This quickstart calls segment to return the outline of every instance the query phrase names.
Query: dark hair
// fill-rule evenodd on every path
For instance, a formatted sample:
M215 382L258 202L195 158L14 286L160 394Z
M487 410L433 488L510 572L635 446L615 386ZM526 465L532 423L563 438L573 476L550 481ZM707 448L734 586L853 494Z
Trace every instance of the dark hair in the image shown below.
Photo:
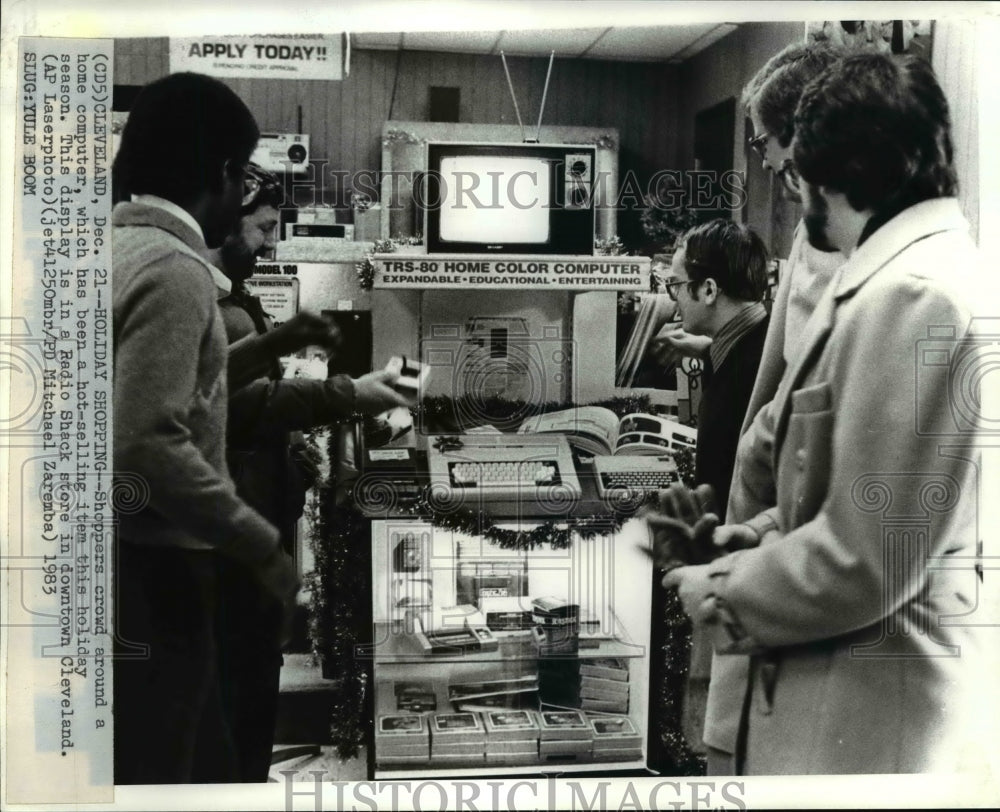
M816 77L829 67L844 58L849 52L844 48L827 44L817 44L810 46L797 46L791 53L782 52L779 57L786 53L786 58L759 87L754 96L748 100L748 109L751 104L755 106L761 122L768 133L774 136L782 147L786 147L791 143L794 133L794 116L797 105L806 86Z
M279 178L273 173L261 167L255 163L251 162L246 166L245 183L245 192L251 195L250 201L242 206L239 216L244 217L252 214L263 206L269 206L276 209L282 208L285 203L285 195L284 188Z
M732 298L747 301L760 301L767 287L767 251L762 240L752 229L729 220L719 218L699 225L689 230L680 240L685 252L684 256L685 268L691 281L700 282L708 278L714 279L723 293Z
M846 58L817 77L804 91L795 115L795 162L802 179L814 186L823 186L844 194L850 206L857 211L872 210L875 214L866 227L862 239L898 213L924 200L955 195L957 189L947 101L928 62L916 57L869 53Z
M154 194L179 204L189 202L205 191L214 191L220 182L221 171L228 160L232 176L243 170L257 142L259 131L253 116L235 92L218 80L197 73L179 73L169 75L147 85L136 98L122 133L121 144L112 170L119 197L135 194Z

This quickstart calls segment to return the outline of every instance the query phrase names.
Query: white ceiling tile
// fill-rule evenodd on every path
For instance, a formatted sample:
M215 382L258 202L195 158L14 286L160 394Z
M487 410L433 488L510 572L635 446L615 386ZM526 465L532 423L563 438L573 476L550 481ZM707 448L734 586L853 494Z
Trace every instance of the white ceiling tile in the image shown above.
M415 50L472 53L491 53L494 45L502 32L497 31L453 32L426 32L412 31L404 33L403 40L403 47L407 50Z
M676 54L696 41L713 28L715 24L694 24L652 28L636 27L614 28L588 51L586 56L594 58L613 59L626 58L648 60L663 60L673 58Z
M675 61L680 61L692 56L708 47L730 33L736 30L738 26L732 23L722 23L715 26L703 36L675 55Z
M388 33L380 32L351 33L351 44L353 48L360 49L395 50L399 49L403 34L399 32L392 32Z
M576 57L582 54L606 33L607 28L585 28L583 29L566 29L510 30L504 31L497 48L509 55L548 55L554 50L556 57Z

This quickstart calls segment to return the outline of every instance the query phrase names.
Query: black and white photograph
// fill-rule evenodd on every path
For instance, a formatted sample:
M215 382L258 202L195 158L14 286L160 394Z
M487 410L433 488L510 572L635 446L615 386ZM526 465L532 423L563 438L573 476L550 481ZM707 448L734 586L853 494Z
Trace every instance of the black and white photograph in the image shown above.
M0 768L3 808L539 808L980 807L1000 804L997 517L1000 307L999 114L988 101L1000 46L1000 13L988 3L392 2L285 8L266 0L242 5L5 2L0 297L0 499L4 516Z

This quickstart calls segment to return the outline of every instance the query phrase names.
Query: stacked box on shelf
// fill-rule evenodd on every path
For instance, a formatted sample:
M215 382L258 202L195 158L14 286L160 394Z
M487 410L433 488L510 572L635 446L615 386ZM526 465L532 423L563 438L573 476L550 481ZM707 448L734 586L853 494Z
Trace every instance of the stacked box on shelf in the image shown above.
M430 740L426 717L415 714L381 715L377 721L375 736L376 761L383 766L405 766L419 764L427 764L430 756L429 744Z
M532 602L532 615L535 626L532 632L532 637L538 656L538 677L539 697L542 703L566 707L577 707L579 703L580 662L578 658L579 644L579 607L557 597L535 598Z
M461 712L463 713L436 713L431 715L431 735L430 754L431 764L437 766L481 765L485 757L486 732L478 713Z
M598 761L630 761L642 758L642 740L632 721L626 716L609 715L589 719L593 735L593 760Z
M487 765L518 765L537 764L539 760L539 725L534 713L526 710L487 711L484 715L486 734L485 757Z
M573 710L544 710L539 713L539 757L542 762L567 762L572 761L585 762L591 760L593 743L593 732L591 726L581 712Z
M604 658L582 662L580 668L580 708L587 711L626 714L629 709L629 673L627 664L624 660L615 658Z
M629 682L628 666L625 660L618 658L595 658L584 661L581 665L580 672L582 677L598 678L622 682Z
M425 681L403 681L394 683L393 687L396 700L396 706L397 710L417 713L437 710L437 700L433 684Z

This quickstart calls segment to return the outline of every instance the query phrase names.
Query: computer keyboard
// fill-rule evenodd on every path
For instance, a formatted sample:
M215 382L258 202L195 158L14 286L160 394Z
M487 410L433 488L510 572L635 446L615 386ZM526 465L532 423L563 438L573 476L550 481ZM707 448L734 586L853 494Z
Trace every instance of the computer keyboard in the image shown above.
M488 486L502 486L533 487L558 484L560 480L559 468L555 460L532 460L528 461L461 462L449 463L450 481L454 487L469 488Z
M599 494L603 497L610 495L620 495L626 492L635 493L653 491L668 487L679 480L677 467L672 457L665 455L660 456L595 456L594 465Z
M457 498L475 495L488 500L536 499L578 497L581 491L569 445L562 435L537 436L504 434L489 435L459 435L460 447L454 447L454 437L446 437L445 444L432 437L428 445L428 465L432 485L443 486Z

